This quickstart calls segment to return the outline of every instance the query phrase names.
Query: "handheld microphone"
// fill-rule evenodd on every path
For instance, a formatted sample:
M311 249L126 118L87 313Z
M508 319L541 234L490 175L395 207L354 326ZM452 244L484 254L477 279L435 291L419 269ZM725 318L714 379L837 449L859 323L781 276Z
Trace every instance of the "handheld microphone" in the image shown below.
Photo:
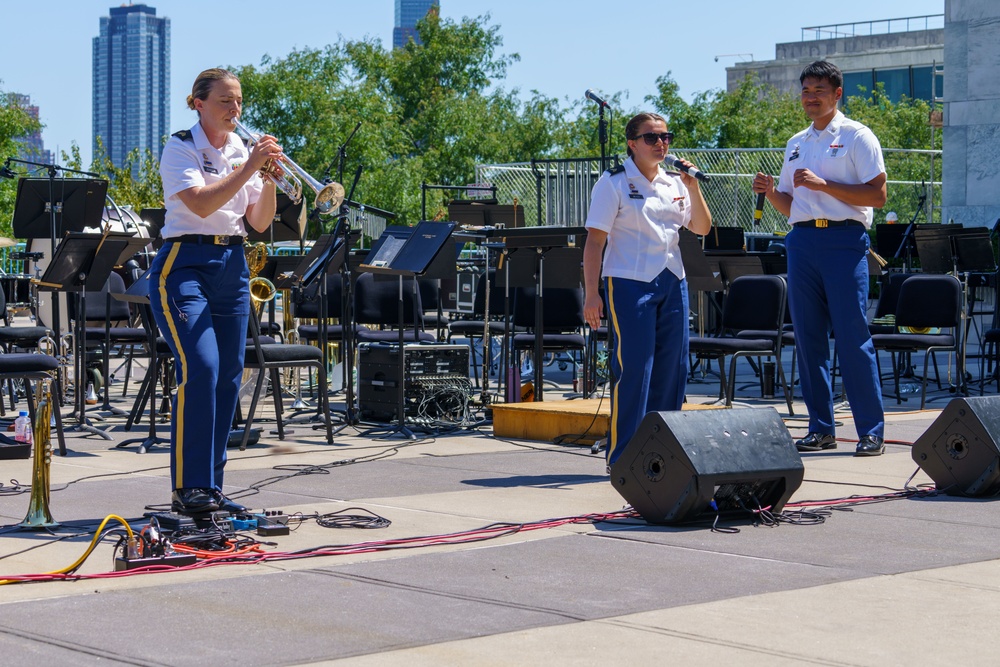
M710 180L710 176L693 167L687 167L674 155L669 154L665 156L664 161L669 165L693 177L702 182L706 182Z
M602 107L608 107L608 104L601 98L591 89L588 89L585 93L585 97L593 101Z
M759 226L762 219L765 199L765 193L758 193L756 200L754 216L754 226Z

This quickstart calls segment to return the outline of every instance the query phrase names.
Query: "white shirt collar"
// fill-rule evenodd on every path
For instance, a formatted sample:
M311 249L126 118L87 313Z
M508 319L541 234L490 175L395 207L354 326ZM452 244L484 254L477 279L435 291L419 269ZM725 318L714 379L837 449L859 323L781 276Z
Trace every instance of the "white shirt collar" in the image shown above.
M810 131L813 136L818 137L827 132L831 134L836 134L839 130L846 118L842 112L838 110L834 116L822 131L816 129L814 124L810 125Z
M645 175L641 172L635 164L631 156L626 158L623 164L626 177L633 179L641 179L646 182L651 182L646 179ZM654 182L665 179L666 175L662 165L658 165L657 174L653 181Z
M199 122L191 128L192 136L194 140L195 147L199 150L217 150L225 154L227 148L238 145L243 145L237 134L230 132L227 136L227 142L222 148L218 149L211 145L203 128Z

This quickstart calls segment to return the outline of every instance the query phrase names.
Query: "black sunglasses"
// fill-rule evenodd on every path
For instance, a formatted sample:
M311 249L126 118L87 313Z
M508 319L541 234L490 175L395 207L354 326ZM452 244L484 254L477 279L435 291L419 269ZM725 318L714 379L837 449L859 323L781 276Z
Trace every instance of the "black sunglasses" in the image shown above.
M656 144L658 139L659 140L666 144L670 143L674 139L674 134L670 132L659 133L649 132L633 137L632 140L637 140L641 137L647 145L652 146Z

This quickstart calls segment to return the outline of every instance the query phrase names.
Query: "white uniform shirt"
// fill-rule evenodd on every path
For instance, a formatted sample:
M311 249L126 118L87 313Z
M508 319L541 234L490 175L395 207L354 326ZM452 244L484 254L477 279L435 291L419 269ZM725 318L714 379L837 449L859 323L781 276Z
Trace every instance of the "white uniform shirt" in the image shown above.
M679 248L679 228L689 226L691 219L690 195L679 174L658 169L658 173L651 183L628 158L624 163L624 173L612 174L605 172L594 186L586 227L607 232L608 236L603 263L602 275L650 282L666 268L679 278L685 276Z
M162 235L165 239L187 234L226 235L247 235L242 220L248 207L258 201L264 184L258 174L254 175L228 203L205 218L200 217L187 208L176 194L184 190L217 182L246 162L249 155L248 150L236 134L230 132L226 144L220 149L213 148L199 123L190 129L193 141L171 136L165 145L160 162L160 170L166 207L166 212Z
M793 197L789 218L790 224L815 219L844 220L850 219L862 222L870 229L873 219L873 209L845 203L827 194L805 188L792 186L794 170L807 168L823 179L845 184L859 184L868 182L885 172L885 168L880 143L872 131L862 124L847 118L839 110L824 130L818 132L812 125L791 138L787 145L777 190Z

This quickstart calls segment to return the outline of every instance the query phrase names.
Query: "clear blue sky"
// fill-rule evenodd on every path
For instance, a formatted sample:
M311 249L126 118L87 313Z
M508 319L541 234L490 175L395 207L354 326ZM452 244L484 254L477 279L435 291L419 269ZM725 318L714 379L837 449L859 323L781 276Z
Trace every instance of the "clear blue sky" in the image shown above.
M489 13L504 39L503 52L520 54L520 61L510 68L504 88L536 89L549 97L580 99L588 87L608 94L627 91L626 104L637 107L655 88L655 79L669 70L688 100L699 91L725 87L725 67L739 60L774 58L774 44L801 40L802 27L944 13L944 0L841 0L829 3L747 2L740 0L677 1L649 3L584 0L441 0L443 16L455 19ZM230 0L152 0L146 3L171 20L171 129L184 129L194 123L194 115L183 103L198 72L211 66L258 64L264 54L279 58L295 48L320 47L343 38L350 40L372 37L391 47L394 6L393 0ZM91 150L92 40L99 32L99 19L115 4L104 0L9 0L0 6L3 57L0 61L0 90L29 94L40 110L45 148L67 150L75 140L88 164Z

